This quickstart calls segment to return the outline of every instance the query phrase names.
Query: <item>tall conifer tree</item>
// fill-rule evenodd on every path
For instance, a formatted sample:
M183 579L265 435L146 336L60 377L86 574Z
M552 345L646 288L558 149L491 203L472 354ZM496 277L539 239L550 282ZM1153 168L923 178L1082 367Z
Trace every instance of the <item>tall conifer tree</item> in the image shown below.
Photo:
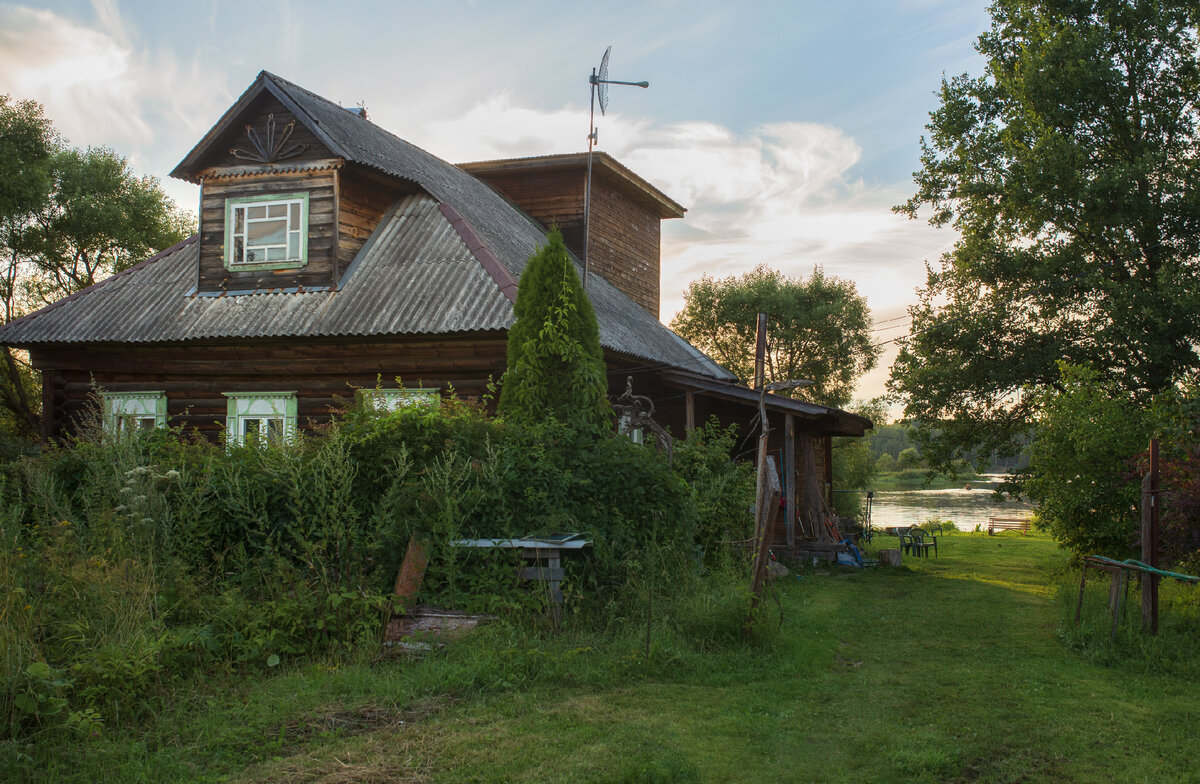
M553 419L581 431L599 434L610 428L611 408L607 399L607 381L596 316L559 232L556 228L550 233L547 244L531 257L520 279L515 307L516 323L508 330L507 371L504 376L499 406L501 412L511 423L533 425Z

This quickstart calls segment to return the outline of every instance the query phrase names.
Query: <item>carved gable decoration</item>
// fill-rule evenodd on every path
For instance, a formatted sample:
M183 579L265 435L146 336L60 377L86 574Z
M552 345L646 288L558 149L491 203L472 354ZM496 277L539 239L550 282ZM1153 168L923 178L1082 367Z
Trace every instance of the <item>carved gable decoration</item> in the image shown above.
M269 113L267 117L263 134L259 134L250 123L245 126L246 135L250 148L234 147L229 151L236 159L258 163L267 164L285 160L299 156L310 147L306 143L290 143L297 121L293 119L277 132L274 113Z

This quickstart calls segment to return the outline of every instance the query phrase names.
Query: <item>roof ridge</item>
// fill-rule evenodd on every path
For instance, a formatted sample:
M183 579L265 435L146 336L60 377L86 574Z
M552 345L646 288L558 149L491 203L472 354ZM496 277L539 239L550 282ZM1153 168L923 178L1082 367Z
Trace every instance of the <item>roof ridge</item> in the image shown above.
M515 303L517 295L518 285L506 268L499 262L469 224L451 205L443 201L439 205L439 209L462 239L468 249L496 284L510 303Z
M163 259L188 245L197 241L200 234L196 233L140 262L56 301L7 323L0 326L0 335L14 325L26 322L47 314L72 301L101 288L115 279L123 277Z

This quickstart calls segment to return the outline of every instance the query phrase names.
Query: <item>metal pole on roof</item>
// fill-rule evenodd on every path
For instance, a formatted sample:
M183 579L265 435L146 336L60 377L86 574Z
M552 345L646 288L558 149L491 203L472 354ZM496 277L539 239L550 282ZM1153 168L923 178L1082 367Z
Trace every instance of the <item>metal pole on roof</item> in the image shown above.
M598 140L598 133L594 123L594 111L598 93L602 115L605 115L607 106L607 85L612 84L649 88L649 81L636 82L612 80L608 80L608 64L612 47L608 46L603 56L599 69L593 68L589 80L591 97L590 104L587 166L584 211L583 268L583 285L586 295L589 265L590 202L592 175L593 149Z

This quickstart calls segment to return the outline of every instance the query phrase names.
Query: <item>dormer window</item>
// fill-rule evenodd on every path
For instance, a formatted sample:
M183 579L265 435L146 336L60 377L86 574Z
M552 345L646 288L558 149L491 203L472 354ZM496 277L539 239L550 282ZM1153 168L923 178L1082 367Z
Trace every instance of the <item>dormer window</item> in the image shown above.
M294 268L304 266L307 260L308 193L295 193L267 196L232 198L226 200L226 238L225 267L231 270L250 270Z

